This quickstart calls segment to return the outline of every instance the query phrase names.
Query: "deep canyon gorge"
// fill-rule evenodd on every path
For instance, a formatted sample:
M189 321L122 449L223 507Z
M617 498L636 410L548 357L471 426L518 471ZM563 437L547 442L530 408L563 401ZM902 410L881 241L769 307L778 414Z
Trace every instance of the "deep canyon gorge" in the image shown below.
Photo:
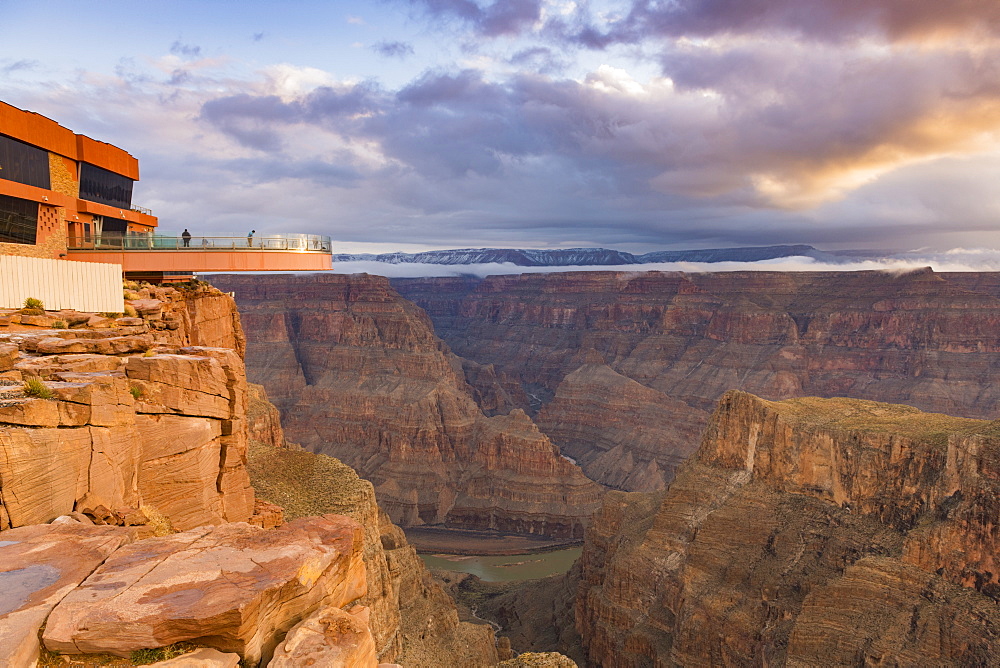
M1000 355L1000 275L903 272L669 274L665 273L575 272L479 278L389 279L361 274L219 275L191 290L148 288L129 299L137 318L84 318L66 330L0 313L0 377L12 385L33 376L52 386L54 398L15 397L0 409L0 578L51 567L65 579L27 584L27 600L0 614L0 639L18 643L9 665L27 665L33 651L94 653L187 642L278 666L304 665L321 636L344 665L494 666L515 652L563 652L585 666L826 665L993 665L1000 654L1000 504L1000 423L994 423ZM402 528L582 543L582 555L567 574L497 587L428 573ZM146 615L134 620L118 613L115 600ZM225 611L239 581L240 612ZM158 513L171 528L152 536ZM551 655L538 665L570 665Z

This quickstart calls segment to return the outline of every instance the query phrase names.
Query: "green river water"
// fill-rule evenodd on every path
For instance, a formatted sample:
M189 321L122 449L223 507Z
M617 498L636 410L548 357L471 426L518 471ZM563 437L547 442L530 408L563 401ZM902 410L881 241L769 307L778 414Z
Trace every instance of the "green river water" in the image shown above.
M476 556L433 554L424 554L420 555L428 568L462 572L474 574L484 581L496 582L505 581L516 581L541 578L567 572L575 560L581 555L582 547L571 548L539 553L503 556Z

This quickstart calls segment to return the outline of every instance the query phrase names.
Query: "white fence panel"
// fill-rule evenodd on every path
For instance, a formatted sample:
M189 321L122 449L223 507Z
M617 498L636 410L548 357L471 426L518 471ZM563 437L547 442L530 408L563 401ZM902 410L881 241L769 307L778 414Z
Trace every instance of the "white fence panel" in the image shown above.
M20 308L26 298L40 299L47 310L71 309L87 312L123 312L122 265L0 255L0 308Z

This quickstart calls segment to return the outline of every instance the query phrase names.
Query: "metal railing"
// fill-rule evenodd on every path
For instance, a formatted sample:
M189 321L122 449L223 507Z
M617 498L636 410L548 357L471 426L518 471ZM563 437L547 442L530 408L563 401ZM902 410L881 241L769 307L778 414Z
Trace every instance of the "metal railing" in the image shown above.
M129 210L136 212L152 216L153 214L152 210L147 208L136 205L132 205Z
M180 235L120 234L106 232L99 235L94 234L86 238L70 238L68 250L128 251L288 251L332 253L332 246L330 237L318 235L290 234L244 237L217 237L191 236L187 238Z

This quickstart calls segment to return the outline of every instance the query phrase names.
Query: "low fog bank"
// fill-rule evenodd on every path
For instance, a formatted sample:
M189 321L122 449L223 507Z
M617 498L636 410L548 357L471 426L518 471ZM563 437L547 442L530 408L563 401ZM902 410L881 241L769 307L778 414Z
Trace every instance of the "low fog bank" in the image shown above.
M848 261L837 263L822 262L809 257L797 256L754 262L680 262L619 265L533 267L520 266L509 263L493 263L458 265L447 265L420 263L388 263L369 261L333 262L333 270L338 273L367 273L393 278L445 277L468 276L484 277L489 275L581 271L612 271L619 272L678 271L691 273L741 271L851 271L876 270L900 272L929 267L938 272L985 272L1000 271L1000 249L953 249L945 252L928 252L916 251L883 258Z

